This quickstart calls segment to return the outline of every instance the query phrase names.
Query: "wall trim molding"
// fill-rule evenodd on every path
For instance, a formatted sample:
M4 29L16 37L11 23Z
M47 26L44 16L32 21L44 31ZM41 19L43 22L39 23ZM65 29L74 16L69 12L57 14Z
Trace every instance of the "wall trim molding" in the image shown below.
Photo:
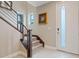
M79 52L78 51L74 51L68 50L59 49L56 47L51 46L47 45L45 45L45 48L52 49L65 52L75 54L79 55Z
M46 45L45 44L45 48L51 49L55 49L56 51L57 48L52 46Z
M75 54L79 55L79 52L77 51L69 50L57 49L57 50L69 53Z
M2 58L11 58L16 56L21 53L19 52L21 51L16 51L18 52L15 52L4 57Z
M21 51L18 51L16 52L4 57L2 58L12 58L18 55L23 55L21 56L27 57L27 54Z

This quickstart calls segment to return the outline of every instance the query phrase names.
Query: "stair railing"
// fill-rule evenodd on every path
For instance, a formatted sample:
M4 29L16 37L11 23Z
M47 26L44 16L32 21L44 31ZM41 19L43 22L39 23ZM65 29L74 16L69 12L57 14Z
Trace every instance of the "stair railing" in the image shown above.
M11 26L15 29L22 34L21 42L23 42L25 34L27 34L27 43L26 41L27 49L27 55L28 59L30 57L32 57L32 40L31 42L32 38L32 34L31 31L33 30L28 29L23 23L19 23L22 25L20 26L24 26L23 27L22 31L23 29L22 33L21 30L18 29L18 14L12 7L12 3L13 5L12 1L0 1L0 19L1 19ZM4 3L6 7L3 7L2 4ZM7 8L8 5L9 8ZM9 5L9 3L10 3L10 4ZM28 33L25 33L26 32Z

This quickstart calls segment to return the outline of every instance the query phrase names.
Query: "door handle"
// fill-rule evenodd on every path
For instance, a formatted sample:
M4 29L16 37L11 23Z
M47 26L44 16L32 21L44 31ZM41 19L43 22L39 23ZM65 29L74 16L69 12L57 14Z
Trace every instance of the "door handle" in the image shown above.
M57 28L58 33L59 32L59 28Z
M59 33L59 28L57 28L57 33Z

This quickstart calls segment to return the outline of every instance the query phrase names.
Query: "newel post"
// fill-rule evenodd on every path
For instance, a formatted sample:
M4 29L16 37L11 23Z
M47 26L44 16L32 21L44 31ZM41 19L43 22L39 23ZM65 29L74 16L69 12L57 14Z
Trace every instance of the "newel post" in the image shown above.
M31 31L33 30L27 30L27 57L30 58L32 57L32 35Z

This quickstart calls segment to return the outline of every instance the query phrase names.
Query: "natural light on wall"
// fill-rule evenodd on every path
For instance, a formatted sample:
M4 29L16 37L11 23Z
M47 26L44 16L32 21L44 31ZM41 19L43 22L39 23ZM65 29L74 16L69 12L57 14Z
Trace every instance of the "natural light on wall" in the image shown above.
M28 27L31 28L31 27L34 22L34 20L35 18L33 13L30 13L28 16Z
M61 34L61 48L65 48L65 7L63 5L61 8L61 30L60 28Z

